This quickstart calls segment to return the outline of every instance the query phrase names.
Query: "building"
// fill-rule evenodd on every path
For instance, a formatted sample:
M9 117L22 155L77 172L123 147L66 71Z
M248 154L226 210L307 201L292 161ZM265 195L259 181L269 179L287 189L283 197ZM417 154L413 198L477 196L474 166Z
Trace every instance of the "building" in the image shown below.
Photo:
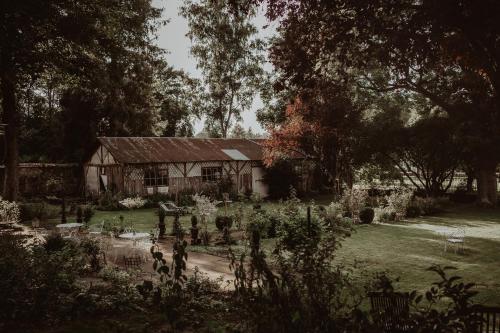
M84 165L84 171L86 190L90 195L96 195L105 191L120 192L129 195L175 194L185 190L200 192L224 179L229 179L233 190L240 193L256 192L263 197L267 196L268 189L263 180L265 171L262 161L263 149L259 140L237 139L170 138L164 137L99 137L98 146L88 161Z

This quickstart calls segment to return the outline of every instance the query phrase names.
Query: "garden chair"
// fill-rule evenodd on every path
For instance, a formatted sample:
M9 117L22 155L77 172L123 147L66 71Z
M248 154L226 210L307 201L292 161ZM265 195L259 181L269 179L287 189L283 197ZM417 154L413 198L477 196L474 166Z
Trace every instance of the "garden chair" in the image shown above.
M176 214L185 215L189 213L188 209L185 207L181 207L177 206L174 202L168 201L166 202L159 202L159 207L169 216L175 216Z
M135 255L131 255L133 256L123 256L123 260L124 262L125 268L127 271L131 271L137 273L141 272L142 271L142 267L141 267L143 262L141 256Z
M35 237L42 237L42 238L48 235L48 230L44 228L40 227L40 220L36 219L32 220L32 227Z
M444 248L444 252L446 252L448 248L448 246L450 246L454 247L454 251L455 253L459 252L463 252L464 248L465 236L465 230L461 228L457 228L457 229L445 237Z
M98 226L93 228L89 228L89 235L93 236L97 236L102 235L104 228L104 221L102 221Z
M373 292L369 294L372 310L372 314L375 324L384 332L396 333L397 332L407 332L410 330L409 321L409 295L406 293L395 293Z
M474 320L472 332L475 333L500 333L500 307L495 307L475 306L472 310L473 315L472 320Z
M110 239L110 247L108 247L112 250L113 254L113 262L117 263L116 262L118 258L118 252L121 250L126 248L127 246L126 242L121 240L117 237L116 236L112 236Z

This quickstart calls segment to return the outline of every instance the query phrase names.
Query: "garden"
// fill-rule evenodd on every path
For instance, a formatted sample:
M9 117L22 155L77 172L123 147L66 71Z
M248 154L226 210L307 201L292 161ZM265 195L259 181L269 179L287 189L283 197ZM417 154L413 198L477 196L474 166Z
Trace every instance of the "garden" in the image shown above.
M369 292L387 289L411 293L420 326L431 321L431 309L478 305L499 306L500 286L496 278L498 274L500 219L497 209L485 210L470 204L456 203L447 198L420 198L402 187L381 195L371 195L370 191L356 188L335 199L330 195L299 199L294 189L285 200L264 201L255 196L228 202L213 200L203 195L192 195L192 205L171 216L163 214L159 204L137 197L120 200L117 204L123 209L104 210L96 202L66 208L66 214L54 214L58 206L47 203L10 204L4 200L3 220L24 219L32 213L39 222L37 233L1 234L1 245L5 255L0 265L7 278L0 287L4 295L12 295L1 302L8 329L10 320L29 316L40 331L59 332L43 324L54 321L62 323L62 330L89 330L84 318L97 315L98 330L110 326L129 332L191 329L233 331L260 331L269 325L269 332L283 328L272 327L272 313L305 330L320 325L342 325L361 332L375 330L369 303ZM113 254L107 240L125 232L151 235L138 245L126 239L119 255ZM466 236L461 247L444 249L446 241L441 231L464 229ZM67 224L83 222L77 235L67 237L56 229L64 215ZM282 302L291 296L289 287L304 298L284 308L269 307L266 302L276 298ZM320 319L312 315L308 297L314 297L317 305L335 310ZM309 285L331 280L329 299L324 299ZM141 254L141 264L131 267L124 261L129 251ZM451 321L462 320L465 325L469 319L443 312L440 324L446 326ZM155 233L163 220L166 234ZM300 314L301 320L288 317L292 310ZM38 276L35 285L27 286L34 273ZM32 219L19 224L31 230ZM29 326L20 326L26 333L35 328ZM290 283L284 291L278 281ZM463 279L445 280L456 274ZM267 308L269 316L262 316L261 310ZM443 278L437 289L431 285ZM419 300L417 295L426 295L426 301ZM10 291L15 278L17 287ZM302 272L299 277L290 272ZM127 312L131 317L121 318Z

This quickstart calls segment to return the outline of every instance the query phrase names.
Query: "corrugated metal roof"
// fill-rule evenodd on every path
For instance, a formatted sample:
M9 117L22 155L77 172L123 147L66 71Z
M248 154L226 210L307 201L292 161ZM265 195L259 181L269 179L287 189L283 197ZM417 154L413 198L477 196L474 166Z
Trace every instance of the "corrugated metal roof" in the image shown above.
M236 150L248 160L262 160L262 146L256 142L245 139L219 139L155 137L99 137L98 140L113 156L118 162L127 164L140 163L156 163L179 162L204 161L228 161L235 160L229 155L222 150Z
M236 149L222 149L222 151L232 159L238 161L246 161L250 160L249 158Z

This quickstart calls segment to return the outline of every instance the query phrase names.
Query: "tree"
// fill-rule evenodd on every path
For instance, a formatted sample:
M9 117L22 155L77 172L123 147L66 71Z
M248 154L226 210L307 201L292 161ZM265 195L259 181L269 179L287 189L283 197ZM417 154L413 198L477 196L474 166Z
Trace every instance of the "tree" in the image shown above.
M289 104L286 110L285 121L268 129L270 136L265 143L265 164L271 166L275 161L292 154L300 153L318 161L322 171L327 177L326 184L331 185L336 193L342 192L342 184L351 187L353 182L352 159L352 149L355 131L359 127L362 108L351 101L349 91L337 86L332 86L324 81L309 89L300 89L300 96L294 102Z
M274 43L271 50L273 62L282 72L283 82L304 86L310 85L318 75L328 73L339 80L357 80L360 88L383 92L396 91L419 94L447 113L450 120L463 125L461 131L464 145L469 152L478 176L479 199L486 204L495 204L497 192L495 171L500 157L500 73L498 67L500 60L500 45L497 40L500 33L500 3L494 0L486 0L480 3L470 0L448 1L378 0L369 2L356 0L267 0L267 5L269 18L280 18L280 29L282 37ZM379 77L373 75L375 69L382 69L386 75Z
M246 134L245 130L241 124L239 123L238 123L234 125L231 131L231 138L246 138Z
M168 137L179 136L193 136L193 124L195 119L200 117L202 113L202 104L200 91L200 82L196 79L191 78L183 71L176 70L169 66L165 63L161 63L156 72L155 77L155 93L154 93L157 112L157 131L159 135Z
M6 138L7 154L5 173L4 198L11 200L16 200L18 190L17 167L19 157L18 138L21 119L19 96L25 82L34 82L45 72L65 73L81 80L91 77L100 72L103 67L113 67L114 80L118 80L127 87L127 82L120 81L124 70L131 68L125 63L137 64L135 60L148 58L157 51L151 42L151 32L155 31L161 11L152 7L150 0L133 0L125 2L90 0L83 1L53 0L43 1L26 0L22 1L3 1L0 6L0 89L2 96L3 121L7 124ZM120 99L119 90L115 90L115 96L108 96L110 105L114 98ZM148 75L141 71L134 74ZM141 89L135 92L141 95Z
M197 2L186 0L180 10L182 15L187 18L190 29L188 35L192 42L191 53L198 59L198 66L203 74L203 80L206 92L204 109L206 117L206 126L209 131L218 133L223 137L227 137L233 122L241 120L241 113L250 107L259 85L263 72L262 66L264 59L262 54L264 43L259 39L255 37L257 30L250 20L256 15L254 6L244 12L232 10L229 0L201 0Z

